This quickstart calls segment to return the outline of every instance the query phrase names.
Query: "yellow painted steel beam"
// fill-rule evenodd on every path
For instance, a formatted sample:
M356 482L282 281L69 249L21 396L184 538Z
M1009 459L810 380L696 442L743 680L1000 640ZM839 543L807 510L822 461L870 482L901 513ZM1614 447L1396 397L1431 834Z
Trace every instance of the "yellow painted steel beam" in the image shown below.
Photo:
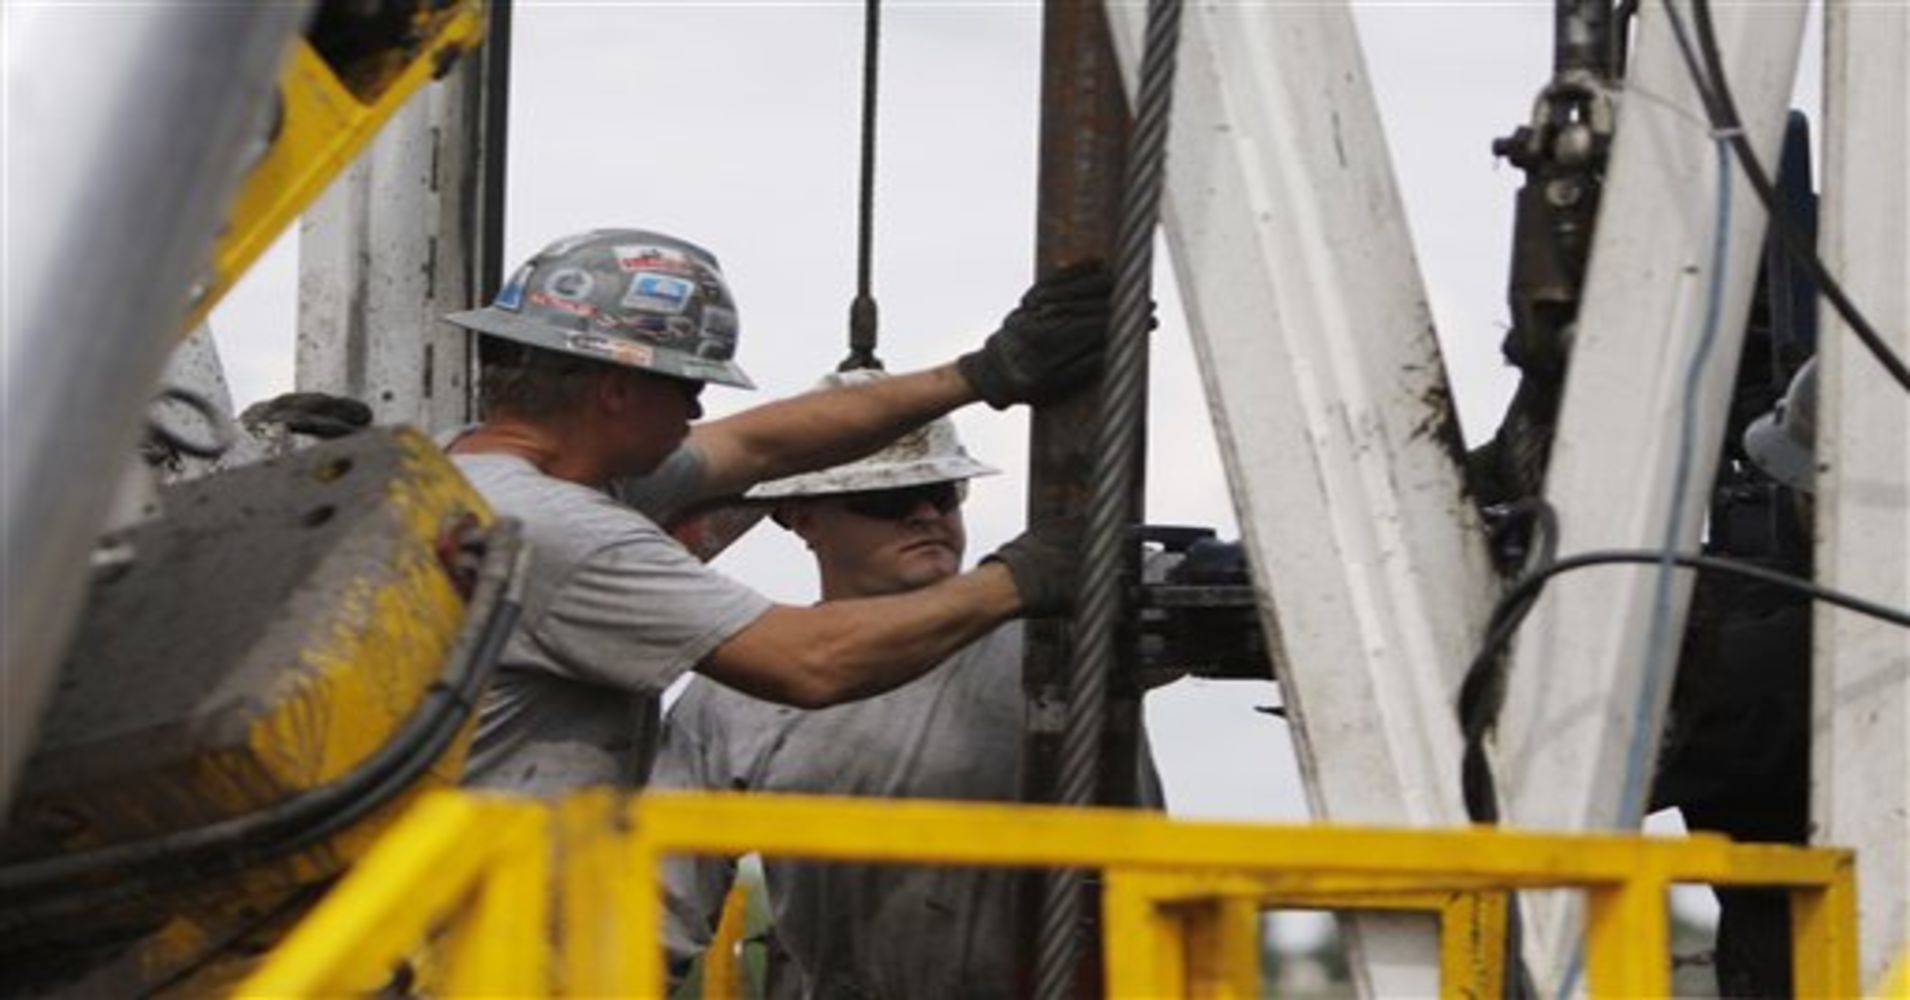
M1445 1000L1484 1000L1503 996L1506 931L1509 903L1506 892L1478 884L1467 889L1415 888L1410 880L1301 873L1257 875L1201 870L1184 873L1156 872L1126 874L1129 892L1172 914L1222 902L1246 909L1256 917L1261 908L1426 912L1435 915L1440 921L1440 992ZM1229 994L1258 995L1258 943L1251 955L1243 950L1219 965L1223 975L1243 977L1229 982ZM1189 988L1198 992L1214 979L1200 956L1218 956L1220 950L1189 940ZM1194 922L1186 933L1198 936L1207 929ZM1257 920L1249 931L1257 934Z
M1442 996L1456 1000L1498 1000L1505 995L1506 948L1511 899L1507 891L1489 892L1455 892L1445 894L1446 901L1440 912L1440 971Z
M721 853L898 863L1104 868L1107 987L1112 995L1248 997L1259 988L1258 908L1268 902L1353 908L1424 909L1440 914L1442 993L1449 997L1496 997L1501 991L1507 886L1582 887L1591 895L1587 964L1592 992L1612 996L1659 995L1669 990L1667 888L1674 880L1779 885L1793 890L1799 992L1849 996L1855 990L1854 903L1849 852L1826 849L1736 847L1718 838L1667 839L1471 830L1374 830L1191 823L1120 811L712 794L652 795L632 801L602 791L575 796L555 805L444 793L432 797L373 852L243 990L244 995L319 995L372 988L436 929L451 927L447 981L463 991L538 993L540 983L567 995L660 996L664 989L661 860L671 854ZM550 901L534 889L555 871L559 938L543 934ZM550 867L523 858L554 846Z
M528 822L537 811L535 806L486 801L475 797L447 793L430 796L398 823L237 992L241 997L307 997L373 992L390 978L394 968L455 911L497 860L497 838Z
M1594 886L1587 891L1586 965L1589 988L1594 995L1610 997L1671 997L1670 959L1669 880L1649 867L1641 869L1638 878L1615 885Z
M568 797L557 804L558 856L563 934L558 963L560 994L575 996L661 996L663 984L661 936L654 929L644 937L635 916L648 893L651 905L660 907L656 858L633 852L627 814L621 798L609 792L591 792Z
M1800 997L1847 997L1857 995L1861 987L1859 956L1857 892L1854 858L1846 856L1834 879L1819 892L1794 892L1791 897L1793 968L1793 993Z
M705 951L702 984L702 1000L741 1000L744 994L740 952L746 929L749 897L747 883L736 881L726 896L713 939Z
M304 38L296 40L280 82L282 122L269 150L246 178L233 204L228 223L215 248L213 275L192 302L183 331L195 327L287 226L302 213L367 146L393 114L461 54L475 47L482 38L484 21L482 0L460 0L445 10L433 13L418 35L424 40L408 51L409 58L391 64L391 69L346 84Z
M551 949L553 877L551 842L552 815L545 809L515 810L506 821L486 827L494 864L480 885L468 918L453 927L445 960L445 996L543 996L551 989L553 969Z
M1168 909L1169 915L1182 923L1188 993L1197 1000L1261 1000L1261 940L1259 930L1260 905L1252 898L1226 896L1195 904L1179 904Z
M1741 847L1716 834L1664 837L1526 832L1498 828L1386 829L1318 825L1281 826L1177 821L1138 811L965 803L655 791L633 801L631 822L656 851L668 854L738 855L751 852L823 860L988 866L1212 868L1251 873L1297 872L1491 881L1500 886L1622 884L1649 867L1675 881L1780 886L1828 886L1850 854L1831 848Z
M1149 891L1151 873L1124 869L1110 869L1103 880L1102 922L1105 946L1102 950L1106 996L1168 998L1187 995L1186 947L1182 928L1162 911Z
M1907 946L1885 977L1875 996L1883 1000L1910 1000L1910 946ZM1804 996L1808 995L1799 990L1797 995Z

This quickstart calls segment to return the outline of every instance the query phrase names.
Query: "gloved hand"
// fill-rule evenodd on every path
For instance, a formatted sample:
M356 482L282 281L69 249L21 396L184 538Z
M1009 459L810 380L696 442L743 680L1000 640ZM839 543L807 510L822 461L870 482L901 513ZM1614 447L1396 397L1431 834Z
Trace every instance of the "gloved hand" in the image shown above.
M980 349L958 357L957 367L984 400L999 410L1018 403L1041 403L1057 397L1094 374L1099 367L1111 317L1112 277L1098 261L1089 261L1066 267L1035 283Z
M370 426L373 420L373 413L369 406L355 399L315 392L291 392L254 404L241 413L241 421L249 425L272 423L283 424L289 431L325 439L333 439L351 434Z
M1054 617L1066 614L1072 608L1078 587L1083 525L1081 518L1062 518L1035 525L982 560L999 562L1010 572L1021 600L1023 617Z

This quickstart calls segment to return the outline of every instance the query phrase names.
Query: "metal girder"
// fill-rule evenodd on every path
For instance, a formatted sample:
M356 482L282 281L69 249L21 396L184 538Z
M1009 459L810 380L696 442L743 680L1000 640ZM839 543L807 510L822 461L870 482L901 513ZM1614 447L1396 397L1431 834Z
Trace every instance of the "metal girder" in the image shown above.
M496 206L478 195L486 166L495 162L483 156L483 77L489 61L467 57L448 77L418 92L394 114L372 144L303 217L300 233L300 302L296 381L299 389L349 396L369 404L378 423L409 423L435 433L472 420L471 377L473 367L469 335L440 319L445 313L474 306L480 293L479 258L486 232L479 214Z
M403 57L358 59L349 65L331 65L308 37L295 44L280 79L271 140L234 199L230 220L219 239L211 275L195 292L189 323L198 325L245 271L325 188L409 97L436 77L482 36L483 10L478 0L461 0L412 23L415 39L403 47Z
M1461 489L1459 432L1371 87L1347 4L1190 5L1183 28L1164 216L1189 322L1314 813L1335 822L1433 825L1463 823L1453 693L1485 620L1493 578L1476 513ZM1371 915L1352 921L1363 989L1377 995L1426 995L1439 962L1430 923ZM1109 5L1126 67L1138 65L1139 8Z
M263 128L261 113L307 4L6 5L0 85L8 134L5 146L0 357L0 518L0 692L0 810L9 802L79 608L93 545L157 378L180 332L191 284L209 268L214 241L247 155Z
M1040 138L1036 246L1037 271L1044 275L1072 263L1113 257L1130 122L1104 16L1098 4L1067 0L1047 0L1043 7ZM1022 685L1028 708L1023 757L1022 799L1035 802L1055 802L1060 794L1063 733L1074 649L1068 620L1037 618L1026 625ZM1028 523L1083 514L1088 503L1097 399L1094 390L1084 390L1031 410ZM1040 949L1058 947L1053 937L1043 938L1043 886L1062 874L1037 872L1025 880L1018 917L1019 964L1026 970L1033 993ZM1135 689L1110 692L1104 730L1105 761L1135 761L1141 722L1140 691ZM1098 802L1129 805L1137 800L1136 766L1103 766ZM1088 933L1078 982L1087 990L1100 971L1092 951L1099 946L1099 937Z
M1700 535L1764 235L1765 215L1736 165L1724 161L1678 48L1664 4L1652 2L1640 8L1636 48L1618 122L1545 492L1558 515L1560 556L1596 549L1694 547ZM1557 829L1631 829L1637 825L1649 787L1661 724L1678 654L1690 579L1679 572L1662 591L1656 566L1585 571L1556 579L1545 591L1516 641L1496 751L1506 821L1516 826ZM1765 163L1775 163L1803 27L1803 5L1718 5L1714 14L1725 68L1751 143ZM1555 897L1528 908L1526 949L1539 989L1549 995L1571 982L1579 907ZM1728 177L1729 219L1720 238L1720 170ZM1709 325L1712 342L1698 372L1688 373ZM1672 503L1680 482L1681 438L1685 440L1681 504ZM1690 26L1690 6L1679 3L1680 18Z
M1491 997L1498 974L1495 926L1503 921L1502 893L1509 888L1574 887L1595 898L1599 917L1589 934L1593 993L1611 997L1664 996L1671 990L1665 895L1670 882L1781 886L1800 915L1793 932L1800 996L1854 995L1852 858L1846 850L1732 843L1713 834L1683 838L1542 834L1481 828L1439 831L1194 823L1139 812L996 804L714 793L649 793L629 799L597 789L551 802L446 792L428 797L386 836L237 991L241 996L328 996L372 990L407 963L426 991L601 996L664 996L660 861L678 855L791 857L882 864L1094 868L1108 875L1108 996L1255 996L1261 956L1251 928L1260 904L1437 909L1455 937L1440 996ZM463 988L434 990L438 974Z
M1906 941L1906 901L1910 896L1910 644L1910 633L1820 604L1815 619L1813 840L1857 848L1864 982L1875 983ZM1910 8L1832 0L1826 8L1823 254L1828 268L1895 352L1910 355L1910 117L1903 100L1910 87ZM1847 326L1826 306L1820 338L1816 574L1827 585L1899 608L1910 601L1910 399L1853 340Z

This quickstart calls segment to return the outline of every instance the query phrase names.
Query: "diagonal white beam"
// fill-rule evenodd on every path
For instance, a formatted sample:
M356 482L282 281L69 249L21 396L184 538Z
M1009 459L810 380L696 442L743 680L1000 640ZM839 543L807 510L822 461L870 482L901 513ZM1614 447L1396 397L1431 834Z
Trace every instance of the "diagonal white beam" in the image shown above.
M1333 821L1417 825L1464 823L1458 769L1460 746L1453 703L1461 672L1483 626L1493 579L1474 510L1462 492L1457 459L1460 446L1439 351L1350 9L1342 3L1251 5L1200 3L1186 8L1168 161L1165 225L1229 481L1242 528L1314 812ZM1422 995L1437 992L1431 935L1375 917L1354 922L1369 994ZM1139 5L1109 5L1111 23L1131 78L1143 21Z
M1546 487L1560 520L1560 555L1605 548L1658 548L1666 539L1680 454L1681 421L1689 411L1692 427L1677 546L1688 551L1699 537L1764 232L1764 214L1735 165L1729 170L1730 208L1723 255L1713 259L1719 218L1719 153L1659 0L1641 7L1636 49L1622 104ZM1661 597L1656 568L1613 567L1582 571L1554 580L1524 626L1516 645L1498 743L1499 777L1509 823L1530 828L1596 829L1633 826L1649 782L1690 584L1682 572ZM1804 5L1713 4L1723 61L1752 145L1765 163L1774 163L1803 28ZM1548 897L1528 911L1526 952L1541 991L1550 994L1569 982L1579 914L1563 900ZM1707 305L1716 306L1715 339L1693 392L1686 372L1706 327ZM1663 655L1654 663L1647 654L1656 612ZM1717 303L1707 301L1718 266L1724 269ZM1689 26L1691 9L1681 0L1678 9Z
M1910 632L1820 604L1815 620L1814 760L1813 803L1817 841L1857 848L1862 964L1866 984L1874 984L1907 941L1905 902L1910 896ZM1910 356L1910 103L1910 7L1834 0L1827 5L1822 247L1827 266L1896 353ZM1910 605L1910 397L1881 370L1827 304L1820 329L1817 576L1831 586L1899 607Z

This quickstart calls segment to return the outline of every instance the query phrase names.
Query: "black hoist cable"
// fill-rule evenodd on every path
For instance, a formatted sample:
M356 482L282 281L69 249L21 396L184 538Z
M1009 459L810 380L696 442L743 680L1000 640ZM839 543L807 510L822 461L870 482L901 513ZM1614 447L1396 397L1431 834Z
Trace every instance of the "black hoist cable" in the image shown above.
M874 195L880 18L880 0L865 0L863 78L860 145L860 178L858 224L857 292L850 309L849 326L849 355L838 365L838 371L884 368L875 352L877 344L877 306L872 294L873 212Z

